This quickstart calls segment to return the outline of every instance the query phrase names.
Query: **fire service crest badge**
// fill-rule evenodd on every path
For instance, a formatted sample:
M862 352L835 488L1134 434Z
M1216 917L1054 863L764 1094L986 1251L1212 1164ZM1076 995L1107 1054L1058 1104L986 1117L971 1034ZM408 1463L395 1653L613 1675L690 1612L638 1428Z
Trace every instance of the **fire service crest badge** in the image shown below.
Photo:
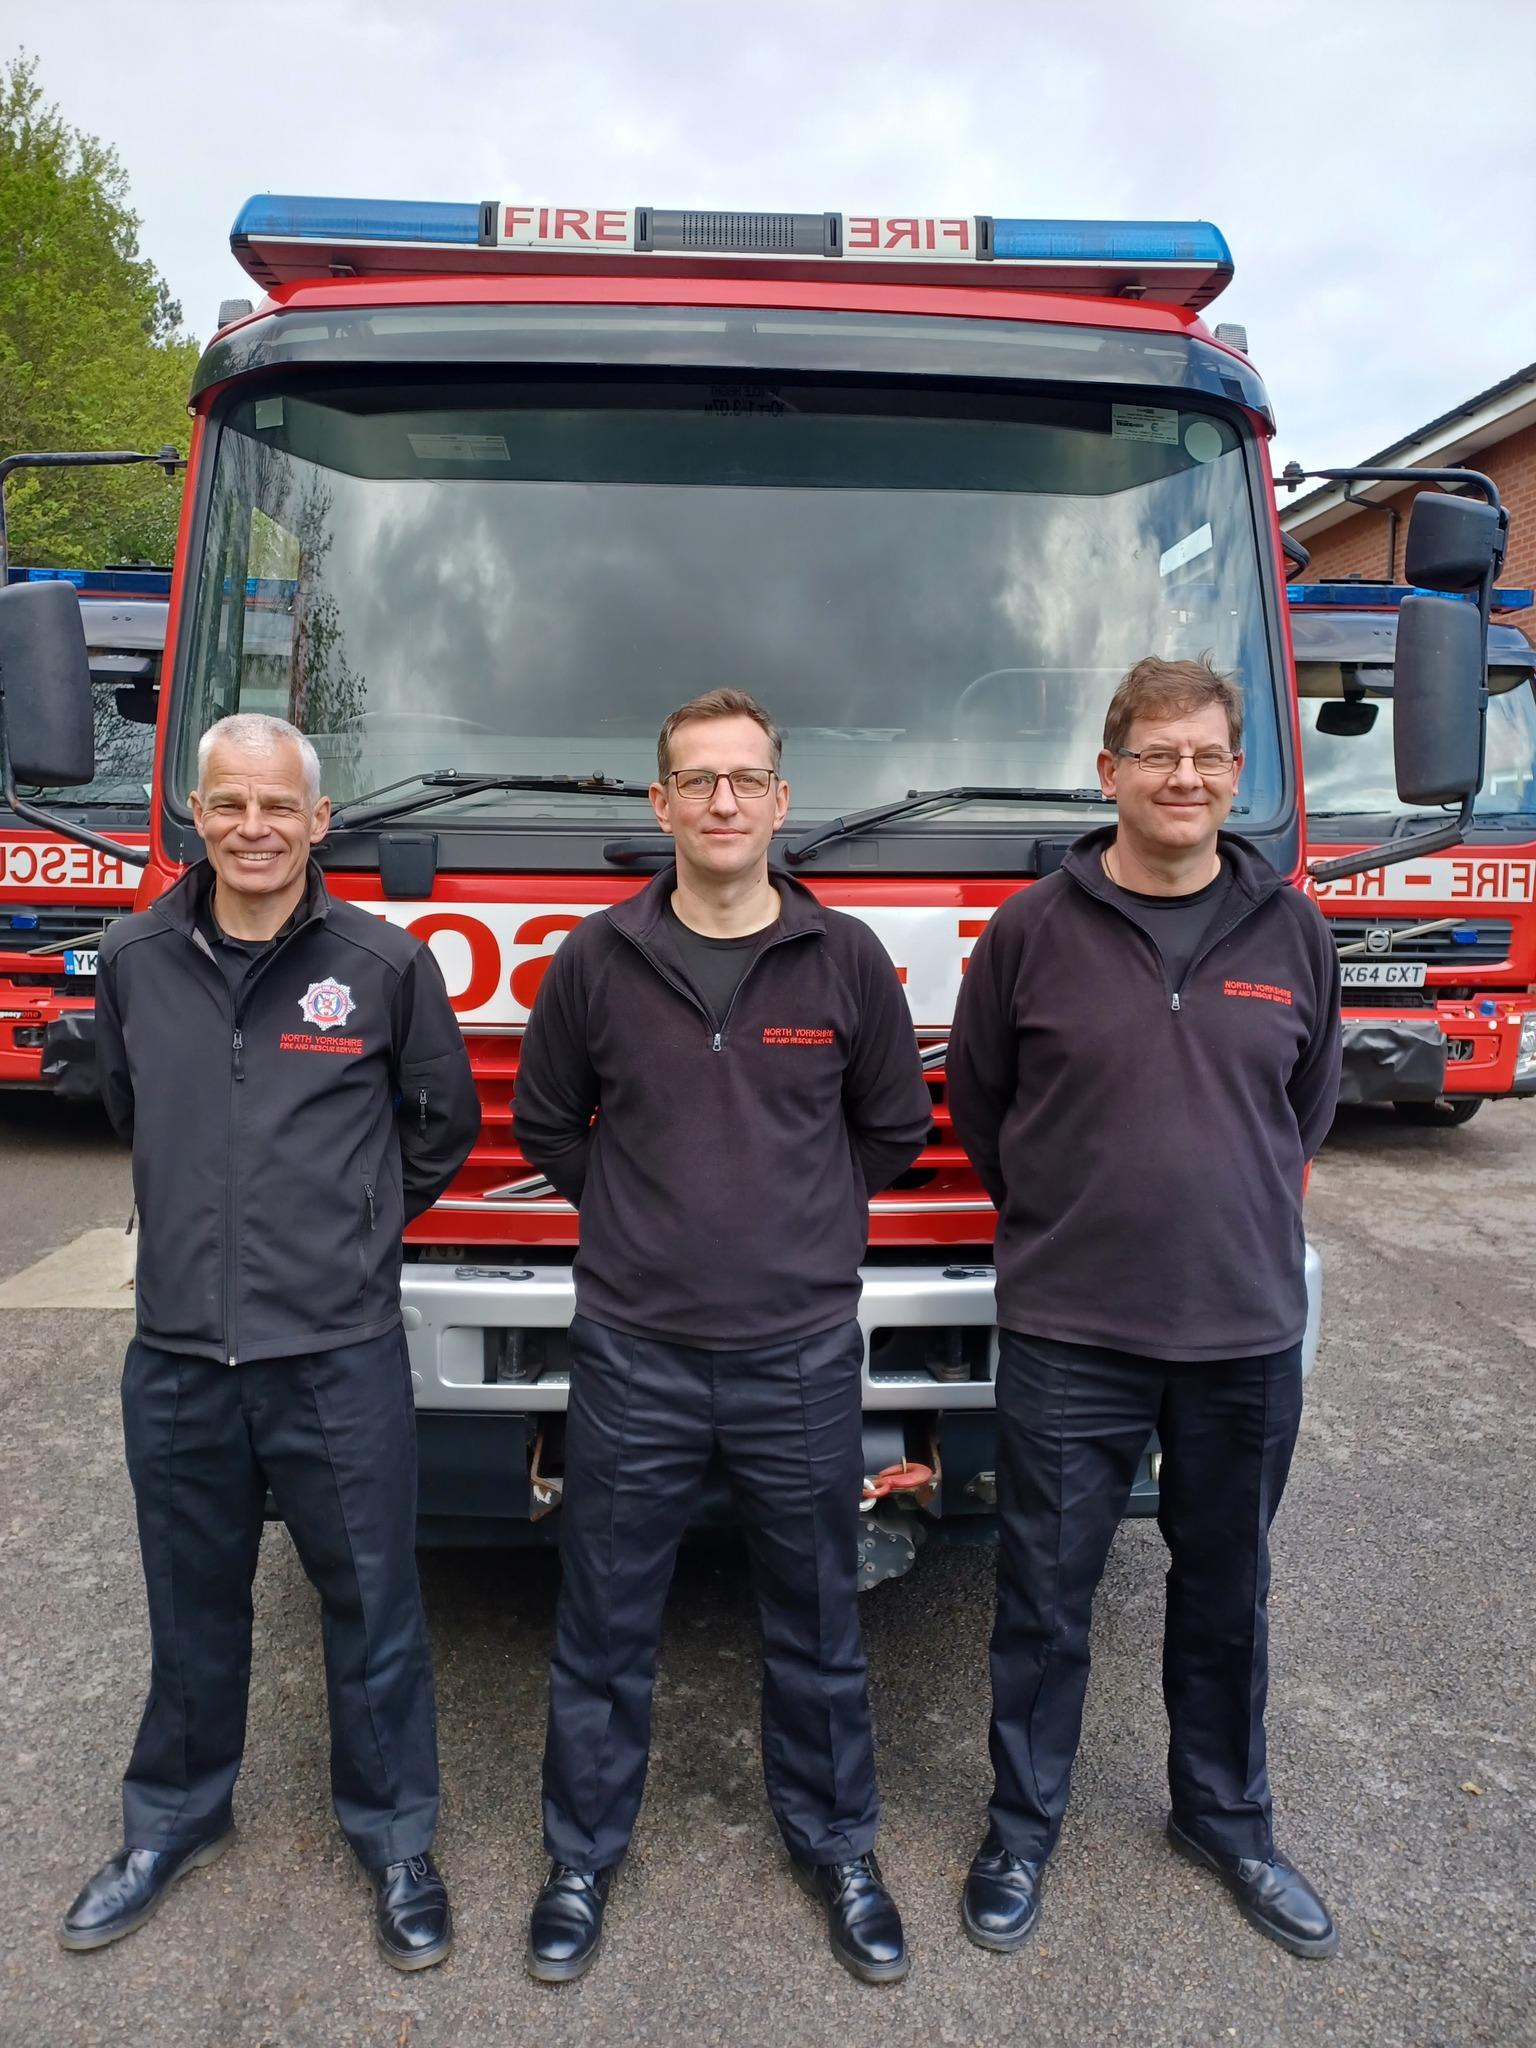
M299 1005L304 1020L324 1032L346 1023L355 1007L349 987L333 979L326 979L309 985Z

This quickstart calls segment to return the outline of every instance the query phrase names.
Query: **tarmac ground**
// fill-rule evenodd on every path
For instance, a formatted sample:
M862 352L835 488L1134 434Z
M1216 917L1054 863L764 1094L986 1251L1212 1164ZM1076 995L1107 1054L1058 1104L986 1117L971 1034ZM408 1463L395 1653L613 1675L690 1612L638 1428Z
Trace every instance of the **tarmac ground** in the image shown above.
M402 1979L373 1952L369 1896L328 1811L325 1701L316 1604L283 1528L268 1529L258 1580L249 1737L232 1851L176 1889L152 1925L112 1949L78 1957L59 1950L54 1927L80 1881L119 1844L118 1785L148 1678L147 1635L116 1388L131 1320L116 1282L69 1292L70 1307L27 1308L25 1274L91 1232L120 1233L130 1208L126 1158L93 1112L0 1096L0 1833L14 1916L0 1955L0 2044L215 2048L480 2048L495 2043L842 2044L1371 2044L1371 2048L1525 2048L1536 2031L1536 1106L1495 1105L1461 1131L1414 1130L1381 1113L1344 1113L1313 1175L1307 1225L1326 1262L1325 1332L1290 1488L1275 1529L1270 1750L1280 1844L1331 1901L1343 1934L1335 1961L1303 1964L1253 1934L1218 1884L1167 1851L1159 1665L1163 1547L1151 1521L1123 1525L1097 1605L1090 1696L1068 1823L1050 1871L1038 1936L1014 1958L980 1953L962 1937L956 1902L988 1791L986 1654L994 1560L986 1549L931 1544L910 1576L874 1590L864 1603L886 1817L879 1854L905 1912L914 1968L898 1988L861 1988L832 1960L818 1913L791 1883L761 1792L754 1626L741 1554L715 1541L685 1555L668 1609L648 1797L596 1969L574 1987L535 1986L522 1968L526 1910L541 1876L537 1787L557 1561L550 1552L430 1552L421 1564L438 1677L445 1807L437 1855L454 1894L458 1948L441 1969Z

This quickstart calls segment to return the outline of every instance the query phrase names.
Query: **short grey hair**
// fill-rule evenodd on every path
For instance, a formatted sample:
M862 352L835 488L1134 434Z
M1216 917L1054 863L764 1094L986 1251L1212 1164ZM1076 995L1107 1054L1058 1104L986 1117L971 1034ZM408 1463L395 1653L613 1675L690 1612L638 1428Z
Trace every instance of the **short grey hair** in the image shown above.
M214 747L221 742L241 751L269 753L285 742L295 746L300 754L306 798L313 805L321 796L321 764L313 744L297 727L285 720L265 713L241 712L220 718L200 736L197 752L197 787L200 795L204 788L209 757Z

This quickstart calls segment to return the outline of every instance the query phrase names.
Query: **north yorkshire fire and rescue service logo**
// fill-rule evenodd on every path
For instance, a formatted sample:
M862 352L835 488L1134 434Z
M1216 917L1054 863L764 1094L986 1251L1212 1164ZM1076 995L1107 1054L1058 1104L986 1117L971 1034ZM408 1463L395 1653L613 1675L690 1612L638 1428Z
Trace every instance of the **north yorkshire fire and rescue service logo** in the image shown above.
M324 1032L346 1023L355 1008L349 987L333 979L326 979L309 985L299 1005L304 1020Z

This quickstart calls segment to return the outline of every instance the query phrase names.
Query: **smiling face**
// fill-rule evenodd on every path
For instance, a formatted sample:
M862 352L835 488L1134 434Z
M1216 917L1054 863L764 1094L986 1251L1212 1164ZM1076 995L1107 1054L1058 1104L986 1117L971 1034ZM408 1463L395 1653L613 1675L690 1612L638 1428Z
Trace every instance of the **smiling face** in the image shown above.
M208 755L202 785L191 797L192 814L221 891L251 906L286 899L285 912L302 897L310 847L324 837L331 813L328 797L311 798L306 788L302 758L296 745L282 740L270 748L253 749L216 741Z
M1118 804L1119 833L1129 840L1133 849L1155 861L1214 849L1218 830L1232 811L1243 759L1240 752L1220 774L1199 775L1190 756L1203 749L1231 750L1227 715L1219 704L1207 704L1196 711L1135 719L1125 739L1124 749L1136 753L1161 748L1182 756L1171 772L1149 772L1136 760L1105 750L1097 757L1101 789Z
M743 715L687 721L674 730L669 743L668 780L651 784L650 798L659 823L675 840L680 871L705 883L737 879L765 869L769 843L788 811L789 785L777 778L763 797L739 797L723 774L741 769L773 770L773 748L768 735L755 720ZM710 798L680 796L675 771L679 771L710 770L721 775Z

